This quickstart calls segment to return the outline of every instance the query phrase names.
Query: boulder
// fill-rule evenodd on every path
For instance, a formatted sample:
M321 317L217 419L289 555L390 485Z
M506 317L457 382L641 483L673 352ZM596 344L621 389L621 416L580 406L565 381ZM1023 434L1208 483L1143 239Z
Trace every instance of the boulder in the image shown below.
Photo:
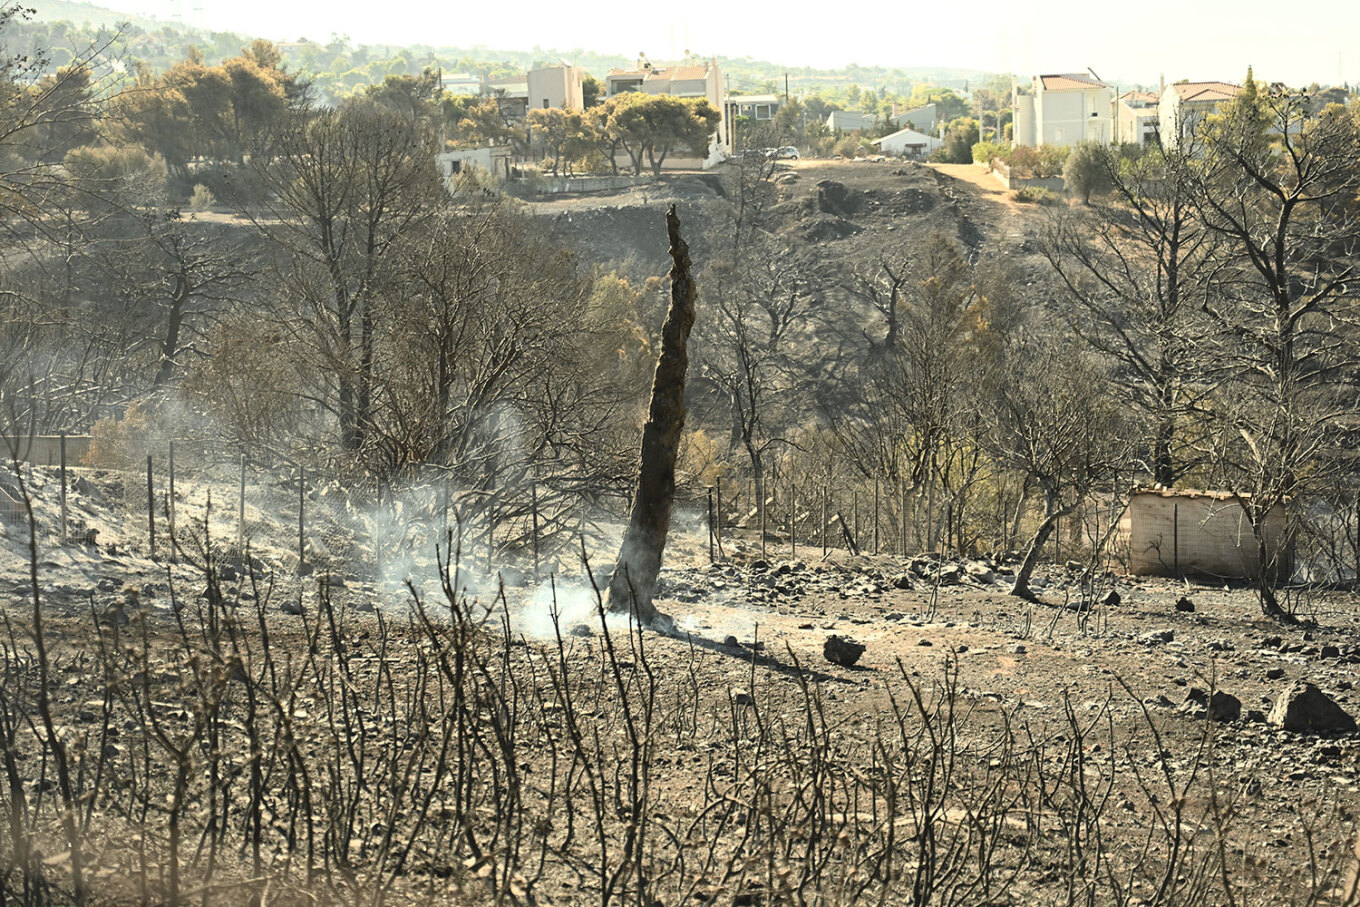
M863 645L849 638L833 635L826 640L823 650L824 657L830 662L847 667L855 665L867 648Z
M986 563L978 561L970 561L965 564L964 569L969 579L976 583L984 585L990 585L995 583L996 579L994 571Z
M941 567L935 575L935 579L938 584L942 586L949 586L958 584L962 580L963 572L959 566L955 564L949 564Z
M1222 691L1217 691L1207 695L1203 690L1191 688L1188 693L1183 708L1195 717L1206 717L1216 722L1233 722L1240 719L1242 712L1242 703L1237 697Z
M1349 733L1356 731L1356 720L1315 685L1305 682L1297 683L1278 699L1268 715L1268 723L1294 733L1317 734Z
M1189 613L1195 611L1195 604L1187 597L1182 595L1175 603L1175 611Z

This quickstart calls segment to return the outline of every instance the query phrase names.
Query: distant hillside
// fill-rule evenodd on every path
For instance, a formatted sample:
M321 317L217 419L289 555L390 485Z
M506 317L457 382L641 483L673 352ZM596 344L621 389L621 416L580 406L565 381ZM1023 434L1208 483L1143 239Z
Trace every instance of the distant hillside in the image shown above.
M89 26L93 28L113 28L123 23L129 23L143 30L156 30L170 23L142 16L132 15L89 3L66 0L37 0L34 4L35 13L34 20L41 22L68 22L77 26Z
M391 75L418 74L425 66L440 66L447 72L473 72L493 78L566 60L601 78L611 69L631 65L633 58L580 48L493 49L482 46L460 47L421 45L354 44L345 40L289 42L281 45L289 68L310 78L322 99L337 100ZM73 0L35 0L35 20L14 27L5 44L29 52L49 48L55 67L70 62L71 52L90 44L96 33L127 24L114 55L159 72L184 59L191 47L200 51L210 66L239 53L252 36L227 32L213 32L163 20L128 14L90 3ZM914 86L927 82L960 89L987 79L982 71L944 67L893 67L852 65L836 71L753 59L717 58L731 89L752 92L782 92L786 84L792 92L842 91L852 86L887 94L910 94Z

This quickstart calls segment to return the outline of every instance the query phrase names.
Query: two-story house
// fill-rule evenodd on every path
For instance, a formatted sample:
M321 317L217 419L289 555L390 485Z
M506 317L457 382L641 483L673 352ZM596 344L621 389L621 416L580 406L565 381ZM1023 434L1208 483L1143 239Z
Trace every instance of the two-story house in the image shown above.
M1217 110L1223 103L1236 97L1242 90L1240 85L1218 81L1196 82L1183 81L1167 85L1161 93L1158 110L1159 130L1162 142L1167 148L1175 148L1182 144L1204 118Z
M1158 142L1160 130L1159 115L1159 95L1155 92L1134 91L1122 94L1117 105L1114 141L1120 144L1135 144L1141 147Z
M1014 92L1014 117L1013 140L1016 145L1032 146L1045 145L1072 146L1084 141L1093 141L1108 145L1113 135L1111 120L1112 88L1091 75L1070 73L1034 76L1029 89L1016 88Z

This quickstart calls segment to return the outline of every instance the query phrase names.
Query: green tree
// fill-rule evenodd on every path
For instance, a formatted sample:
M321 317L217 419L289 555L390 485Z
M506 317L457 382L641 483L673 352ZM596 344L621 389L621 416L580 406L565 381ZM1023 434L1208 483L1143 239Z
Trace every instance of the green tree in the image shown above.
M603 93L604 87L600 81L587 73L582 79L582 99L583 107L587 110L597 105Z
M972 148L979 140L979 128L976 120L968 117L961 117L949 123L946 129L946 150L950 163L971 163L973 159Z
M720 121L720 115L706 99L683 99L665 95L651 96L629 91L606 101L605 128L606 134L617 139L619 145L629 155L635 174L640 174L645 162L658 176L667 157L674 152L688 152L700 157L706 157L709 142Z
M1118 159L1110 149L1095 142L1083 141L1074 146L1068 155L1063 167L1063 175L1068 192L1078 194L1085 205L1089 205L1093 194L1103 194L1111 189L1113 184L1111 168L1118 168Z
M932 84L925 84L916 87L912 94L906 101L907 106L912 108L935 104L937 122L945 122L962 117L969 113L971 106L967 101L951 89L938 87Z
M589 119L583 113L559 108L538 108L528 111L528 122L533 134L534 141L543 144L551 162L550 170L555 177L561 168L569 175L574 160L586 154L595 144L594 130Z
M438 111L437 103L440 91L438 70L428 65L419 75L403 74L386 76L381 83L369 86L364 93L371 100L388 109L405 114L423 122L432 122Z

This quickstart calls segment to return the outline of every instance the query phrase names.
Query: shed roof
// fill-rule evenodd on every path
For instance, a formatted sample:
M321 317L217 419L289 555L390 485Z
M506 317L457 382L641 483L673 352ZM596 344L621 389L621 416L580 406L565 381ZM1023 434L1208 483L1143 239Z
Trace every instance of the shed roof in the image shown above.
M871 144L877 145L895 138L918 138L922 140L919 144L927 144L935 139L930 136L908 127L875 140Z

